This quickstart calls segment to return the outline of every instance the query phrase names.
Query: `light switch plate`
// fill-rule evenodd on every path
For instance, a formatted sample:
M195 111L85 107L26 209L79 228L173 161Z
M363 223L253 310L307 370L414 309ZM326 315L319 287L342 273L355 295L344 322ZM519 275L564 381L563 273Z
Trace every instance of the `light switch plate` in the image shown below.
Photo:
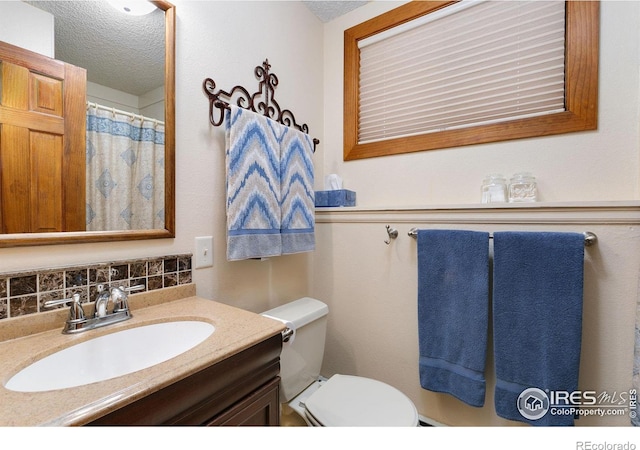
M213 267L213 236L206 236L204 237L195 237L195 267L196 269L209 267Z

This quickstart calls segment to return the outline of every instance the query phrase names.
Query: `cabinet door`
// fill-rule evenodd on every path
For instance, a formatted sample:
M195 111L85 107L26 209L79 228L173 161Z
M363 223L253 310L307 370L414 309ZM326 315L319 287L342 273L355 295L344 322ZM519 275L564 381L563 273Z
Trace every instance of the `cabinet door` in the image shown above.
M85 231L85 186L86 70L4 43L0 41L0 169L0 232L6 233Z
M273 380L238 403L206 424L208 426L279 426L279 389L280 377Z
M282 336L278 333L234 355L146 396L107 414L93 421L88 425L130 425L137 426L160 425L216 425L219 420L227 425L256 423L275 425L279 424L279 358L282 346Z

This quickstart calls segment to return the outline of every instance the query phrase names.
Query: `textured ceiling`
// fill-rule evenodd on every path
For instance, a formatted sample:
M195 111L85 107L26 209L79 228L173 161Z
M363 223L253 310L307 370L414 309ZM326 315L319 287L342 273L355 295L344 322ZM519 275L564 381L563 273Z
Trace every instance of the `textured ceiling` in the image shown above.
M88 80L106 86L136 95L141 95L164 84L164 11L158 10L144 16L129 16L115 10L105 1L31 1L25 2L53 14L55 18L55 58L87 69Z
M145 16L128 16L117 11L104 0L88 1L80 1L27 1L27 3L53 14L55 18L55 39L56 59L86 68L89 81L136 95L141 95L162 85L164 81L164 13L159 9ZM367 3L367 1L327 1L311 0L302 2L323 22L328 22Z
M302 2L323 22L328 22L355 9L369 2L367 1L329 1L309 0Z

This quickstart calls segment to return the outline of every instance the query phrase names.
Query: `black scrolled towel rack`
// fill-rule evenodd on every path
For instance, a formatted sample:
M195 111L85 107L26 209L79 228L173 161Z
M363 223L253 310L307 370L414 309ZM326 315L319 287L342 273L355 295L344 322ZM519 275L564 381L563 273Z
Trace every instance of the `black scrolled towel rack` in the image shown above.
M215 81L210 78L206 78L203 83L203 88L209 99L209 120L213 126L220 126L224 119L224 111L230 108L230 104L235 101L237 106L263 115L286 126L293 127L307 134L309 130L307 124L298 124L292 112L288 109L282 109L276 100L274 90L279 82L277 77L274 73L270 73L271 66L266 58L261 66L256 66L254 72L259 80L258 91L251 95L246 88L239 86L234 86L229 93L221 89L217 91ZM317 139L313 138L314 148L321 142ZM222 99L221 96L227 99Z

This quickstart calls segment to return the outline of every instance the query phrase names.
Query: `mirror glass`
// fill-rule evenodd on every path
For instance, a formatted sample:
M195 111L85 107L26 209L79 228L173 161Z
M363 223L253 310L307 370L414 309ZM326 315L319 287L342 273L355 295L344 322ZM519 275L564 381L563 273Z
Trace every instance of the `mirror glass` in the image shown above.
M174 144L174 74L175 18L174 7L168 2L148 2L156 7L144 15L126 14L104 0L92 1L29 1L23 2L53 15L55 59L86 69L87 78L86 177L86 231L55 233L25 233L0 235L0 247L10 246L174 237ZM148 3L137 0L130 4ZM136 203L140 197L145 205Z

